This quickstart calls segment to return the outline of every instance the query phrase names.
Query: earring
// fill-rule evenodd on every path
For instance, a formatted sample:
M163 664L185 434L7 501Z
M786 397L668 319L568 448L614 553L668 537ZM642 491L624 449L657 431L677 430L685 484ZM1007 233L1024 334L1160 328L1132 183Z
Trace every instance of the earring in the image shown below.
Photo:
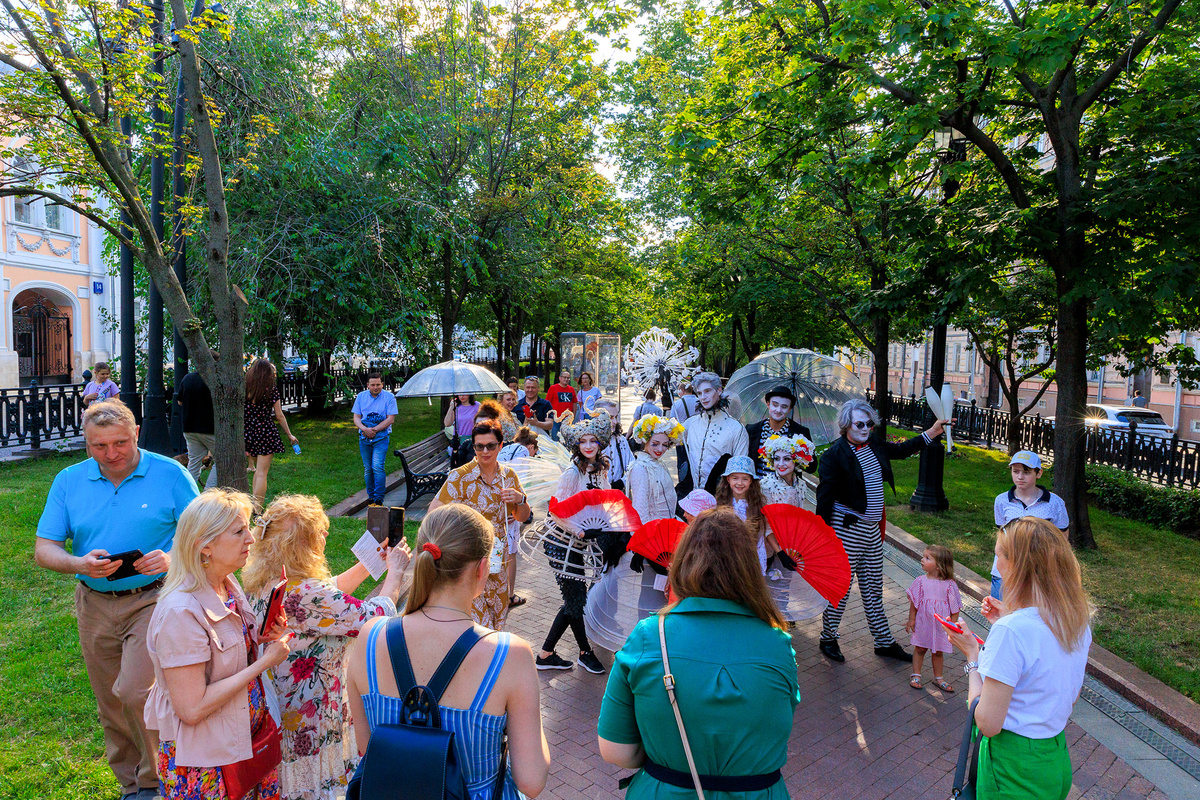
M207 554L201 553L200 560L202 567L206 567L210 565L211 561L210 557Z

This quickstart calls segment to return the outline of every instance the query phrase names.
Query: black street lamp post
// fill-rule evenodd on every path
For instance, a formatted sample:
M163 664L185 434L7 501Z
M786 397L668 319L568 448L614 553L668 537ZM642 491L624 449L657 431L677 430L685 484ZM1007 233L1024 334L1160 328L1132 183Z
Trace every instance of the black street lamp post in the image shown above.
M120 400L137 414L141 408L141 399L138 392L136 362L136 325L134 264L132 250L124 242L120 246L120 367L121 375ZM128 237L133 235L132 217L127 206L123 204L120 214L121 231ZM122 136L127 147L132 131L131 117L126 116L121 119Z
M172 240L174 251L174 271L186 296L187 290L186 257L186 242L183 233L183 220L181 210L181 200L186 192L186 181L184 175L184 159L182 138L187 114L183 72L180 68L173 121L173 217ZM174 378L174 389L177 396L182 381L188 370L188 350L177 326L173 326ZM181 425L181 414L171 413L170 440L175 453L187 452Z
M910 506L913 510L930 512L947 510L950 506L943 487L944 476L945 448L940 444L935 444L921 450L918 483L910 501ZM945 380L947 324L944 320L934 325L929 382L934 391L940 394ZM948 129L935 135L940 144L944 143L941 159L943 164L951 164L966 159L967 140L954 137L954 130ZM959 183L953 176L943 177L941 205L947 203L959 189ZM953 407L944 410L947 415L953 415Z

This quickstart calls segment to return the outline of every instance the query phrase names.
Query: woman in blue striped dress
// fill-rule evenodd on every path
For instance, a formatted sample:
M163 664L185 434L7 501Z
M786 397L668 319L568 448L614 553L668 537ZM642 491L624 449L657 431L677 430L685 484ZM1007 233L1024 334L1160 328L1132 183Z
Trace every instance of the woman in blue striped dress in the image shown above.
M372 728L381 724L397 724L401 718L401 704L391 663L398 655L390 652L384 632L388 624L402 626L416 684L425 685L458 638L474 624L471 616L472 601L481 594L488 578L494 526L476 510L461 504L448 504L430 512L421 523L415 548L413 581L403 618L376 619L366 625L352 650L347 669L348 688L359 753L364 755ZM502 736L508 733L508 762L501 797L506 800L537 796L545 786L551 759L540 716L540 688L530 644L515 635L477 628L484 636L468 653L439 701L442 727L454 731L458 762L463 768L472 800L490 800L499 777Z

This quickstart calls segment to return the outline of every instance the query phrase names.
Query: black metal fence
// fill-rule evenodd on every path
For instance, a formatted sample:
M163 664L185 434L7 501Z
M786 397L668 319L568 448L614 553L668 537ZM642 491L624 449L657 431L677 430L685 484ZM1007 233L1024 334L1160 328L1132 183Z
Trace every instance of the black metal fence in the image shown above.
M1192 489L1200 488L1200 443L1180 440L1177 433L1169 438L1138 433L1136 423L1131 423L1129 431L1087 427L1085 451L1087 462L1120 468L1144 480L1168 486ZM1003 410L977 407L976 401L956 403L956 422L951 432L955 440L990 447L1007 445L1011 413ZM933 423L933 415L923 398L897 396L889 392L890 403L887 424L912 430L920 430ZM1053 459L1054 420L1038 415L1023 415L1018 420L1020 449L1030 450L1048 458ZM874 397L867 395L875 406Z
M62 384L39 386L35 380L30 386L0 390L0 447L25 446L38 449L43 443L73 438L82 434L83 392L85 384ZM341 402L366 389L366 375L374 369L335 369L328 373L325 396L326 402ZM284 409L306 407L315 396L308 372L280 373L277 383ZM411 368L381 370L385 389L393 391L400 387L411 373ZM170 401L172 392L168 386L168 418L173 405ZM140 418L141 412L139 407L134 413Z

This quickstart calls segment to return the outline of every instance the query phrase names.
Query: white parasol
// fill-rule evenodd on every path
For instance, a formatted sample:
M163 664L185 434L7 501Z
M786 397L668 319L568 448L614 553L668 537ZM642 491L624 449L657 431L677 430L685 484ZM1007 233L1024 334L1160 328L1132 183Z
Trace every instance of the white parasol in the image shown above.
M724 395L738 397L741 402L740 420L746 425L757 422L767 417L766 393L777 386L787 386L797 398L791 417L811 430L813 442L820 445L835 441L840 434L836 422L838 410L846 400L865 397L863 386L856 376L836 359L805 349L779 348L764 353L734 373L726 384Z
M496 375L482 366L451 360L422 369L407 380L395 393L398 398L411 397L439 397L463 394L494 395L509 391L507 385Z

